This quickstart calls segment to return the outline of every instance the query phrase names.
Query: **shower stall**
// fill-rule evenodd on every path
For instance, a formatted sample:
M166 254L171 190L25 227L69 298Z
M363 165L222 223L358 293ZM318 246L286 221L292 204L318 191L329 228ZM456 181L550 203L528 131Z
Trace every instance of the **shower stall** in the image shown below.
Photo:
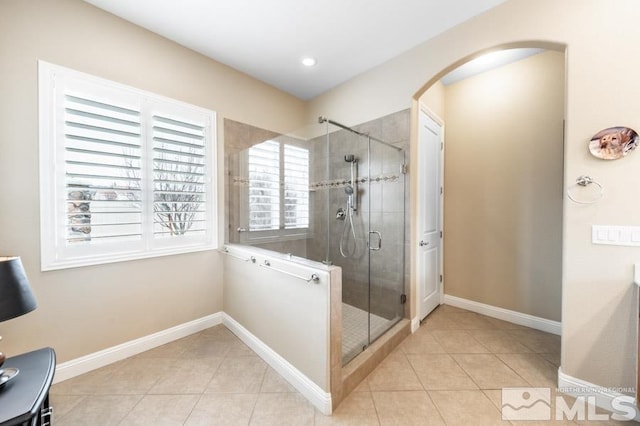
M340 267L342 274L342 361L345 365L404 317L405 291L405 190L405 150L370 134L366 128L351 128L321 116L316 123L295 133L279 135L256 132L254 136L244 136L244 141L231 147L227 156L228 190L228 229L227 242L255 246L285 254L291 260L310 260Z

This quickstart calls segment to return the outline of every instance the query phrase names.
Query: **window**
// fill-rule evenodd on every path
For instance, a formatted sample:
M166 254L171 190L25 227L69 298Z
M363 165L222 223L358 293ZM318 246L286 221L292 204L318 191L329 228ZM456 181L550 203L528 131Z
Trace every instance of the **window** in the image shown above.
M268 141L250 148L248 156L249 190L248 204L249 218L249 232L281 229L280 228L280 143L273 141Z
M284 145L284 168L283 172L284 188L283 208L284 212L284 229L301 229L308 228L309 224L309 150L290 145Z
M179 253L213 248L216 240L214 167L215 141L215 113L210 111L40 61L40 115L41 231L42 269L46 270Z
M248 240L276 239L282 237L305 237L309 226L309 150L298 146L271 140L254 146L248 150L246 159L248 180L248 187L246 201L248 217L244 222L248 224Z

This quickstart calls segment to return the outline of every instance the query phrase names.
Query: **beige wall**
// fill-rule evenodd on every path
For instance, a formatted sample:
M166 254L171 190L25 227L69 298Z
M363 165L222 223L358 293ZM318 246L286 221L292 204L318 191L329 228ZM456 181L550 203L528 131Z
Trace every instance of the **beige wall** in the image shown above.
M637 75L640 59L635 53L640 42L640 9L636 0L511 0L411 50L313 100L309 109L310 118L324 113L347 124L362 122L413 106L413 128L416 129L416 100L426 88L456 66L482 51L500 46L566 47L567 81L564 185L572 185L578 175L589 174L605 187L605 199L594 205L577 205L564 198L563 235L562 369L566 374L604 386L635 387L637 305L632 284L632 266L640 256L636 248L596 246L590 242L592 224L640 225L640 215L635 214L640 208L640 185L635 185L640 167L640 154L634 153L621 161L605 162L589 155L587 144L592 135L606 127L622 125L640 128L640 117L637 112L636 96L640 91L640 80Z
M39 304L37 310L25 316L0 324L3 351L11 355L47 345L55 347L61 362L211 314L222 310L222 264L219 253L213 251L41 273L39 268L38 107L37 60L40 59L218 111L218 133L222 134L222 118L226 117L282 132L301 127L306 107L303 102L242 74L78 0L1 0L0 5L0 147L0 253L21 255Z
M445 121L446 97L445 87L441 81L436 81L420 98L420 102L425 106L433 113L442 120Z
M547 51L446 87L445 158L444 253L445 294L556 321L561 320L563 123L564 115L564 53Z

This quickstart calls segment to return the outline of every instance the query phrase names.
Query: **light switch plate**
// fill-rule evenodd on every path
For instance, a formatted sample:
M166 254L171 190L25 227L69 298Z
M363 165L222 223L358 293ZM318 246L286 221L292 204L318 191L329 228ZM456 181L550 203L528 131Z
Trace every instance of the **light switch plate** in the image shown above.
M640 226L620 226L598 225L592 225L592 243L595 244L613 245L626 246L640 246Z

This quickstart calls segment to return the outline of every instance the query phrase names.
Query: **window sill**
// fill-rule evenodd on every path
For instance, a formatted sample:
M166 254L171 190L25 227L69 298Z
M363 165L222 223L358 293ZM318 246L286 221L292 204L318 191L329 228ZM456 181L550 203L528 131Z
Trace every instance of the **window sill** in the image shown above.
M219 248L217 244L204 246L176 248L133 254L129 253L116 255L101 255L66 261L51 262L45 266L44 262L41 266L41 272L83 267L122 262L168 256L208 251L213 251Z
M262 244L283 242L288 241L301 240L310 238L310 232L298 233L293 234L271 235L266 236L262 237L253 237L249 235L252 232L248 230L244 237L240 241L244 244Z

